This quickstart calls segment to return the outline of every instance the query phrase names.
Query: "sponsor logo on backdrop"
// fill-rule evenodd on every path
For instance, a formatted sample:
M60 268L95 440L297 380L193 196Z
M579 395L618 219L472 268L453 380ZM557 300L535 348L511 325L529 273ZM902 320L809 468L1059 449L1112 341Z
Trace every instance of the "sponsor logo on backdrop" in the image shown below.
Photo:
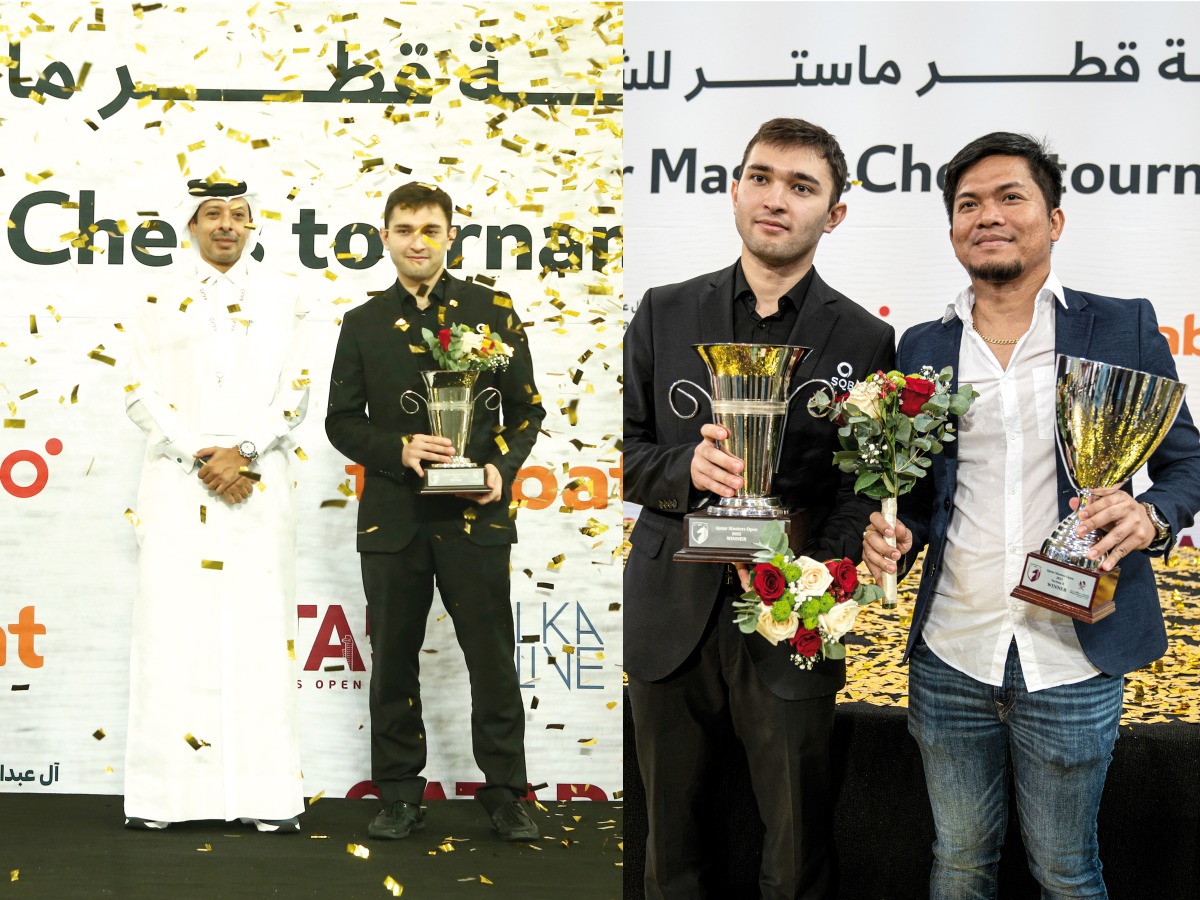
M523 689L533 689L538 686L563 684L568 690L604 690L605 686L594 672L604 671L603 656L605 641L589 617L586 606L580 602L539 602L518 601L513 604L517 644L516 655L517 674Z
M59 780L59 763L55 762L47 765L45 773L31 768L23 770L19 767L13 768L0 763L0 782L16 783L19 788L28 783L32 786L39 784L45 787L49 787Z
M364 678L344 673L364 673L366 669L359 643L350 626L343 607L338 604L330 604L321 615L317 630L306 653L302 653L303 644L297 641L296 658L302 661L302 677L298 679L298 687L322 690L362 690L365 683ZM314 604L301 604L297 606L298 617L301 621L318 618L318 606ZM319 673L316 677L307 673Z
M1179 356L1200 356L1200 325L1197 321L1197 314L1189 313L1182 319L1182 326L1178 328L1164 325L1160 325L1160 331L1167 340L1172 355Z
M21 499L26 499L36 496L46 487L49 479L49 466L47 460L36 451L22 449L11 452L0 462L0 487L11 496ZM52 438L45 443L45 452L52 457L62 453L63 445L60 439Z
M607 509L610 492L609 478L615 482L616 499L620 499L622 487L622 469L620 465L603 470L592 466L571 466L566 473L567 481L561 487L556 472L544 466L523 466L518 472L512 487L513 500L524 503L524 508L535 511L549 508L561 498L561 505L574 510ZM355 497L361 498L365 470L360 465L350 464L344 470L355 479Z
M37 621L35 606L29 605L20 610L16 621L0 627L0 667L16 664L33 669L43 668L44 664L44 656L37 652L36 639L47 634L46 626ZM10 659L10 650L15 648L15 659Z

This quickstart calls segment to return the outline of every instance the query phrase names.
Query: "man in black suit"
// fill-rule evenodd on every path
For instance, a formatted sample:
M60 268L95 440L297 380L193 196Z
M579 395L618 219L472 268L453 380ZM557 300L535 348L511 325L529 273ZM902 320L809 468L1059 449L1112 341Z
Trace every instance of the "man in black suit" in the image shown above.
M707 372L692 344L735 341L812 347L793 377L793 385L813 377L829 378L840 391L878 369L892 368L895 331L825 284L811 265L819 239L842 223L847 208L839 199L848 174L843 154L832 134L799 119L775 119L764 124L748 145L732 193L736 227L743 241L740 259L729 268L679 284L647 290L626 334L624 365L625 498L643 506L631 537L632 548L624 575L625 665L649 820L646 872L646 897L696 899L723 895L715 877L720 850L711 841L722 819L712 800L720 781L720 736L732 730L747 752L755 797L766 830L759 883L763 898L831 898L837 893L830 855L833 799L829 753L835 694L845 683L845 661L820 661L809 672L796 667L785 649L737 628L731 601L742 593L732 568L718 563L674 563L671 555L683 545L683 515L741 487L743 462L716 446L728 434L719 426L677 419L667 403L667 388L680 377L706 384ZM798 409L787 419L780 468L771 488L787 506L806 509L811 533L803 553L821 560L856 555L874 502L853 494L853 476L842 476L830 460L837 446L835 427Z
M445 251L455 236L452 201L444 191L414 181L391 192L385 207L383 240L397 271L397 282L345 316L333 362L326 430L332 445L365 469L357 538L374 655L370 689L372 776L385 805L367 831L371 837L396 840L424 827L423 798L427 742L421 716L419 657L435 583L453 623L471 678L473 754L486 782L476 793L502 840L535 840L539 831L520 801L528 787L524 753L524 711L514 664L515 640L510 598L509 550L516 537L510 485L533 445L545 413L534 383L532 363L520 319L508 296L452 277L444 270ZM466 448L455 448L447 438L430 435L426 411L406 414L399 401L406 389L425 393L420 371L437 367L422 338L422 328L436 333L455 324L484 325L514 352L506 369L481 371L475 393L495 386L503 395L499 413L476 403L474 424ZM419 495L425 464L448 462L457 451L486 467L488 494Z

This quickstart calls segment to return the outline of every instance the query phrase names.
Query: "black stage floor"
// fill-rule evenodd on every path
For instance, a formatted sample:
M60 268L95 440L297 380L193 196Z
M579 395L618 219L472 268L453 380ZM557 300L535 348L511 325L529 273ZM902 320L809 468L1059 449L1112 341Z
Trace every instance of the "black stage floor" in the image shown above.
M0 897L70 900L77 898L152 898L156 900L203 898L321 897L331 900L401 896L408 900L437 900L468 897L593 900L614 900L622 894L623 804L578 801L549 804L535 815L544 836L537 842L506 844L494 837L481 806L465 799L426 803L426 829L402 841L368 841L365 828L379 806L376 800L320 799L302 818L302 834L259 834L251 826L213 821L175 825L159 833L123 829L122 797L105 795L0 795L0 893ZM352 852L356 846L369 852L365 858Z

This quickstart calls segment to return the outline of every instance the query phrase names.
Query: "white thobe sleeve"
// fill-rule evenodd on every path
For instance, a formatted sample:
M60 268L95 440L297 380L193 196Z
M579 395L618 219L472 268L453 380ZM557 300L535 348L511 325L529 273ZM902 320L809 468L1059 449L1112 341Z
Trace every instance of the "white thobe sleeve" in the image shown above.
M256 415L243 439L251 441L259 455L278 449L286 449L290 442L290 432L304 420L309 407L310 377L306 362L307 354L304 347L302 323L307 313L303 306L298 299L294 305L294 311L283 326L288 329L287 350L271 404L260 415Z
M185 472L191 471L196 463L193 454L203 446L199 436L186 425L182 416L162 397L161 386L164 382L164 366L171 362L163 359L162 349L163 342L158 311L155 304L145 303L139 313L132 341L132 351L128 368L129 380L126 386L126 413L148 436L147 458L162 456L175 460Z

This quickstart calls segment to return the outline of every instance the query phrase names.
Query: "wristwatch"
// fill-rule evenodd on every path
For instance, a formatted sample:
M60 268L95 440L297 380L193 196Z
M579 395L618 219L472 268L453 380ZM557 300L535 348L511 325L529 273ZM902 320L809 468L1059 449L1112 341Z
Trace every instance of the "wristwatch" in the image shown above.
M248 440L244 440L236 446L240 455L249 461L253 461L257 459L258 453L254 443Z
M1142 501L1141 503L1156 531L1155 538L1147 549L1151 551L1164 551L1169 542L1171 535L1170 525L1152 502Z

